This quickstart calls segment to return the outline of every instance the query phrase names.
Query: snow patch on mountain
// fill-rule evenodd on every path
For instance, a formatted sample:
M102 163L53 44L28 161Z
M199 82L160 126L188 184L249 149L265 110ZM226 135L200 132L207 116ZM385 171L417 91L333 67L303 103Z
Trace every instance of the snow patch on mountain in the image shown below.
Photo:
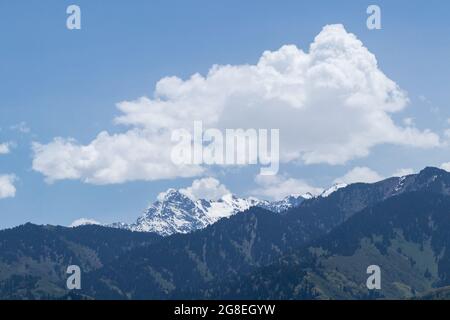
M159 194L156 201L138 218L136 222L131 224L121 223L114 223L107 226L111 227L140 232L154 232L163 236L168 236L177 233L187 233L204 228L216 222L221 219L229 217L253 207L257 206L276 213L282 212L297 206L306 199L311 198L311 195L292 195L278 201L270 202L252 197L246 198L239 198L232 194L223 195L220 199L216 200L196 199L182 190L169 189L165 192Z
M294 207L296 207L300 205L303 201L307 199L311 199L313 197L309 192L308 194L300 195L292 195L288 196L281 200L277 201L270 202L268 201L258 201L257 206L268 210L276 213L280 213L284 211L286 211Z
M329 188L324 191L320 196L323 197L327 197L331 195L333 193L342 188L344 188L348 185L344 183L337 183L339 184L335 184Z
M75 228L76 227L87 225L101 225L101 223L95 220L86 218L81 218L72 222L69 227Z

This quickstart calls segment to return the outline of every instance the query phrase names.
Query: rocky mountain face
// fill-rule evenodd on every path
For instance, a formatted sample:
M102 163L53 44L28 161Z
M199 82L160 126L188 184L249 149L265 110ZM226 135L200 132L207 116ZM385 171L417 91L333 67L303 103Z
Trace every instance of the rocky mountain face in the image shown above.
M278 213L282 212L299 205L309 196L304 197L291 195L282 200L272 202L261 200L254 198L240 198L232 194L228 194L217 200L193 199L179 190L170 189L166 192L161 194L158 200L152 204L134 224L114 223L108 226L116 228L142 232L153 232L163 236L168 236L174 234L186 234L206 227L224 218L228 218L235 214L256 206Z
M87 298L117 299L230 298L316 299L403 298L420 297L450 285L450 257L447 253L450 243L450 173L436 168L426 168L418 174L399 178L394 177L372 184L359 183L338 188L329 194L304 200L292 208L278 213L254 206L188 234L178 233L164 237L148 232L134 232L98 226L84 226L72 228L27 225L0 232L0 298L6 298ZM82 290L69 292L65 288L66 264L79 264L83 271ZM370 291L365 287L366 267L372 264L380 265L382 272L382 290ZM173 192L171 203L188 204L186 200ZM197 206L190 204L188 210Z

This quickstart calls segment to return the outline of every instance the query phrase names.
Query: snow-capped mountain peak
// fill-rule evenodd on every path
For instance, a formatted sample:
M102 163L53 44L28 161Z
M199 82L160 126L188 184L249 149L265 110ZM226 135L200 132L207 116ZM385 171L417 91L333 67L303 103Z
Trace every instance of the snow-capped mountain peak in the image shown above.
M280 213L287 210L300 205L304 200L312 198L312 195L310 198L309 194L301 195L297 195L293 194L286 197L281 200L271 202L267 201L261 201L256 205L258 206L273 212Z
M311 199L315 197L312 193L308 192L307 193L300 195L300 197L302 197L304 199ZM298 196L294 196L297 197L298 199L299 195L296 195Z
M277 213L280 213L299 206L305 201L313 198L318 201L329 196L348 185L341 183L332 186L316 196L309 193L303 194L293 194L277 201L260 200L254 197L240 198L228 192L220 198L215 200L197 199L189 192L184 189L179 190L171 189L159 194L156 201L145 210L135 223L129 224L120 222L106 225L105 226L136 231L153 232L166 236L176 233L187 233L207 227L221 219L226 218L255 206ZM438 190L444 194L450 194L448 187L450 181L446 171L436 168L425 168L417 174L412 174L401 177L394 177L372 184L376 187L380 187L379 192L385 198L407 192L426 189ZM88 219L80 219L74 222L72 226L97 223Z
M225 194L221 198L216 200L196 199L181 190L169 189L159 194L156 201L146 209L136 222L131 224L115 223L108 225L111 227L143 232L154 232L166 236L177 233L187 233L204 228L222 219L256 206L266 209L273 212L280 213L298 205L306 199L311 197L308 195L291 195L281 200L270 202L252 197L246 198L240 198L232 194Z
M182 191L174 189L170 189L158 195L157 200L144 211L143 215L139 217L135 223L129 225L119 224L113 224L110 226L124 228L134 231L149 232L154 232L163 236L167 236L176 233L188 233L205 227L216 222L221 219L229 217L237 213L248 209L256 204L256 199L241 199L231 194L227 194L217 200L194 199Z

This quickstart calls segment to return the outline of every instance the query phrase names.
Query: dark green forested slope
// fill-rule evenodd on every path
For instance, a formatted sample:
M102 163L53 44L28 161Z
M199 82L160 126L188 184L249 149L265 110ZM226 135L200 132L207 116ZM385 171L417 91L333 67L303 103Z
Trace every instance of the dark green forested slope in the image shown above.
M26 225L0 232L0 298L60 299L77 297L109 299L238 298L311 299L315 298L348 299L377 297L394 298L406 298L419 295L439 287L449 285L449 256L447 252L450 231L449 216L450 174L440 169L426 168L418 174L399 178L392 178L373 184L353 184L326 196L304 201L299 206L279 215L259 208L252 208L197 232L163 238L155 235L95 226L72 228ZM382 290L374 293L365 289L366 269L371 263L382 267ZM67 265L78 264L82 270L82 290L69 292L65 287Z

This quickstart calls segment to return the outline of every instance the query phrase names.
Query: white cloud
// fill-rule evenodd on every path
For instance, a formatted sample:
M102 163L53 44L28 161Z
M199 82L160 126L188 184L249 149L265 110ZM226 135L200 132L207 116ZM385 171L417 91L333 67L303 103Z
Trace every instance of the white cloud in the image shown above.
M194 180L191 186L184 189L180 189L180 191L189 197L193 199L200 199L215 200L219 199L223 196L231 193L226 187L225 185L221 184L219 180L211 177L195 180Z
M367 167L355 167L348 172L343 176L334 180L335 183L341 183L350 184L359 182L368 183L373 183L384 179L382 176L375 171Z
M421 131L411 124L403 127L395 123L390 114L404 109L408 102L407 95L379 69L374 55L352 34L346 32L342 25L329 25L317 36L306 53L293 45L287 45L274 52L265 51L256 65L214 65L205 77L197 74L186 80L175 77L162 78L157 84L153 96L119 103L118 108L123 113L115 119L115 123L130 126L129 131L113 135L106 132L100 133L90 144L82 145L73 140L58 138L48 144L34 144L33 169L44 174L48 181L67 179L79 179L85 182L102 184L123 182L133 180L152 180L200 175L204 169L197 166L180 168L172 164L169 157L171 147L170 132L178 128L192 129L194 120L202 120L205 127L228 128L280 129L280 143L281 161L288 162L342 164L352 159L367 156L373 146L386 143L416 147L434 147L440 145L439 136L429 130Z
M441 164L440 168L449 172L450 172L450 162L445 163Z
M16 188L14 184L16 180L16 176L12 174L3 174L5 175L0 175L0 199L8 198L12 198L15 197L16 193ZM0 146L0 155L2 155L10 153L13 143L7 142L9 143L1 143Z
M392 176L395 177L401 177L413 174L415 173L415 170L411 168L400 168L402 169L399 169L395 172L394 172Z
M0 199L9 198L15 197L16 193L16 189L14 185L16 178L14 175L0 175Z
M257 175L255 181L259 187L251 192L252 195L266 199L274 200L278 200L282 199L287 196L292 194L299 195L310 193L314 195L317 195L323 192L322 188L313 187L303 180L291 178L284 177L279 175L277 176L267 176Z
M95 220L86 218L81 218L72 222L69 227L76 227L84 225L101 225L101 223Z
M153 180L180 177L189 177L202 173L203 169L197 166L176 166L170 160L170 147L167 135L154 135L144 130L135 129L122 134L111 135L106 132L100 133L95 140L86 146L80 145L71 139L56 138L52 143L45 145L34 143L33 148L35 156L33 163L33 169L46 175L48 182L65 179L79 179L87 183L102 184L120 183L132 180Z
M0 143L0 155L2 155L10 153L10 149L11 145L10 143Z

